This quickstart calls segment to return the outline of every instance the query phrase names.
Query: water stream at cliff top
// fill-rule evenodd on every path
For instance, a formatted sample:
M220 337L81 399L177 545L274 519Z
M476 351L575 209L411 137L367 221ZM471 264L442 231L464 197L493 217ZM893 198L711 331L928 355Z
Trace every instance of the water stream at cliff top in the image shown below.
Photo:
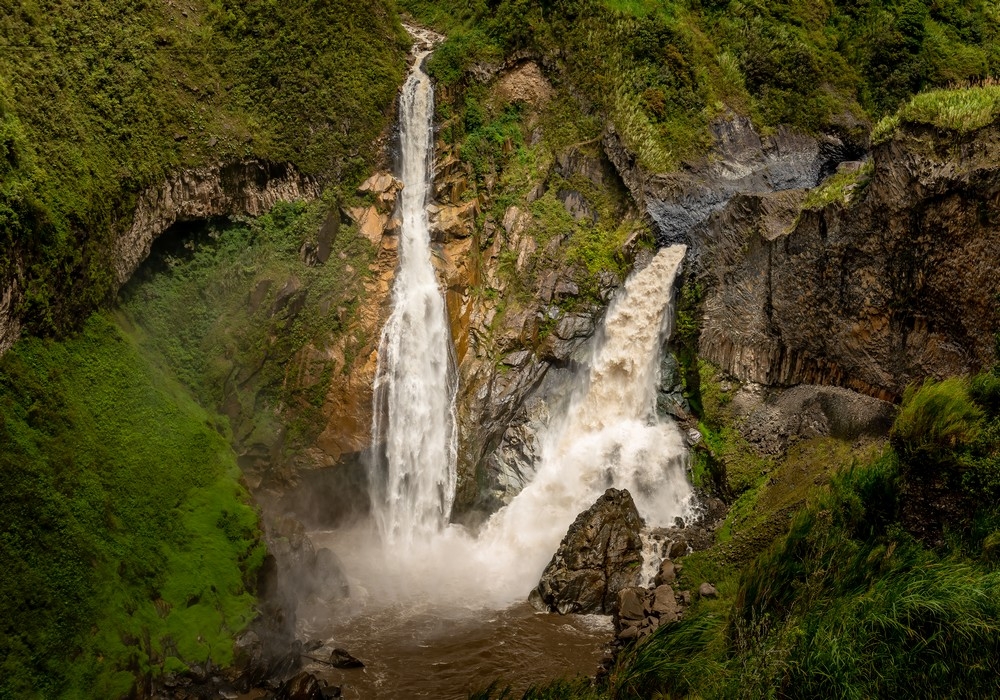
M393 288L392 311L381 337L376 378L373 439L376 443L369 481L372 497L372 512L384 543L405 547L410 541L432 537L444 527L450 517L456 482L455 376L452 366L452 342L444 302L432 264L427 207L433 145L433 87L422 65L432 46L426 44L417 52L415 65L403 87L400 100L401 194L402 229L399 251L400 262Z

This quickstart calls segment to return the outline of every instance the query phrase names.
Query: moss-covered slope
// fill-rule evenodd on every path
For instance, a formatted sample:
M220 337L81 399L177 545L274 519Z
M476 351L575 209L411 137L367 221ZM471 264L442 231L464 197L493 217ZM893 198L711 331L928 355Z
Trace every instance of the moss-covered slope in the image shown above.
M0 464L4 487L0 496L0 555L6 563L0 582L0 655L3 659L0 698L121 697L141 676L179 670L192 663L228 664L232 659L232 639L254 616L253 580L264 555L255 512L247 503L224 424L198 406L182 387L140 350L134 337L106 314L92 316L79 336L63 342L25 339L4 357L0 367Z
M108 253L117 228L131 213L135 194L176 169L253 156L294 163L300 170L326 178L357 178L375 152L374 142L385 127L404 68L405 38L389 5L351 0L268 3L199 0L181 5L130 0L89 0L85 2L3 3L0 14L0 282L17 276L24 291L21 313L31 333L63 330L106 298L114 283Z

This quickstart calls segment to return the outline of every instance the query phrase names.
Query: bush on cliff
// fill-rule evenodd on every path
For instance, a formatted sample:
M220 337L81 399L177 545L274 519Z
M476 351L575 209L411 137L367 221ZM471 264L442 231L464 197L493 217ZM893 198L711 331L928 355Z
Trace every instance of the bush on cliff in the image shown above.
M254 616L252 584L264 554L254 510L248 506L223 423L197 406L181 387L141 354L135 342L105 314L88 320L81 335L65 342L24 339L0 361L0 472L5 487L0 492L0 554L6 570L0 582L0 698L114 698L126 695L140 677L184 669L189 664L226 664L232 661L232 639Z

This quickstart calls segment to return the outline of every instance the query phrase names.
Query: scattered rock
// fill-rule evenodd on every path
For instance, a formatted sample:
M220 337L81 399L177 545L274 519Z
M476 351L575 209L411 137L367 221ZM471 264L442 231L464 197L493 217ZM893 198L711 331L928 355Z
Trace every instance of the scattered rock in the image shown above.
M673 562L668 559L664 559L661 563L660 567L655 577L654 582L656 586L660 586L664 584L672 584L676 579L676 568Z
M659 586L653 591L652 612L656 613L661 619L666 618L666 622L676 620L681 611L676 599L675 593L670 585L664 584Z
M684 556L688 553L688 541L682 537L675 540L671 543L667 552L667 555L669 559L675 560Z
M698 594L699 592L699 597L712 599L717 597L718 593L715 587L709 583L703 582L699 587Z
M352 655L346 650L342 648L335 648L332 652L330 658L330 664L336 668L344 669L359 668L364 668L364 663Z
M306 672L301 672L282 684L275 695L273 700L326 700L323 693L323 686L319 680L311 674Z
M579 515L570 527L559 548L546 568L537 587L529 599L538 609L568 613L613 613L619 606L619 592L639 583L642 559L640 532L643 524L629 491L613 489L607 490L592 507Z

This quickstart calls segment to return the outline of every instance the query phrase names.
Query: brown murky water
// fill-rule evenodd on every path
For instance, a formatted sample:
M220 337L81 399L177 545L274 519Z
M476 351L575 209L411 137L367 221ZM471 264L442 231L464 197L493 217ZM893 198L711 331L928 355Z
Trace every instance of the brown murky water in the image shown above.
M366 664L364 669L337 670L321 663L310 663L307 670L342 687L346 698L408 698L463 699L498 678L518 691L555 678L594 674L611 638L609 618L594 616L563 616L538 613L525 603L503 611L483 612L476 615L429 609L419 610L384 609L373 615L362 615L351 620L317 625L311 638L326 639L345 648Z
M351 598L332 604L313 599L298 606L300 634L305 639L328 642L311 655L319 659L328 658L330 647L342 647L365 663L365 668L340 670L320 662L309 662L305 669L343 689L345 698L394 700L406 698L463 699L497 679L519 692L532 685L562 677L593 676L613 639L610 618L602 616L567 616L539 613L523 601L498 611L463 603L442 604L441 597L429 603L419 595L397 599L399 581L386 581L392 576L383 570L368 568L363 546L342 533L312 533L317 546L329 546L339 553L351 584Z

